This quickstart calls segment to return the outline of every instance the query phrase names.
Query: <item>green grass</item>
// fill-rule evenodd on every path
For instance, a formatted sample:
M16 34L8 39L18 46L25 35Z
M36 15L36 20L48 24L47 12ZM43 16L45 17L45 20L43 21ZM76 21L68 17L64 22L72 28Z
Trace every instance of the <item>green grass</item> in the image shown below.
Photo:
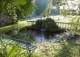
M50 42L39 43L35 42L37 43L33 42L35 43L31 43L37 46L37 48L34 53L33 53L31 57L80 57L80 44L79 46L80 42L77 44L77 43L70 40L67 41L64 41L60 43L48 43ZM0 28L0 33L4 33L10 30L14 27L19 28L23 28L21 27L27 26L27 22L25 21L19 21L17 24L6 26ZM22 34L21 33L20 36L17 37L21 38L19 37L23 38L27 38ZM28 55L24 56L25 55L21 52L23 51L19 52L23 54L20 56L24 57L28 57L26 56ZM11 49L9 45L7 49L10 49ZM2 54L6 56L6 54L4 53ZM12 47L17 47L18 46L14 46ZM62 18L61 21L63 21ZM4 48L3 52L5 50ZM12 51L11 53L13 54ZM11 56L13 56L12 54ZM18 55L17 57L19 57ZM60 20L59 19L59 21L60 21ZM66 21L66 20L65 19L65 21ZM30 39L30 41L31 41L31 40ZM17 49L18 48L16 48L16 49ZM8 50L8 51L9 51L10 50ZM0 50L0 52L1 52L1 51Z
M33 54L32 57L42 57L40 56L47 57L79 57L80 55L80 46L76 43L70 40L69 41L65 41L62 43L47 43L49 42L45 43L37 43L37 48Z
M70 40L66 40L68 41L64 41L59 43L53 43L47 42L37 43L37 42L32 44L35 44L33 45L37 46L37 48L31 56L32 57L79 57L80 55L80 46L75 42ZM9 43L4 43L4 41L2 42L0 41L1 42L0 45L4 48L0 48L0 56L3 57L20 57L18 56L23 57L28 57L28 55L26 51L26 49L21 48L17 45L9 45ZM2 44L1 45L1 43L2 43ZM5 45L6 44L8 45ZM17 52L16 53L16 51L17 51ZM3 52L5 53L2 53Z
M27 22L25 21L20 21L16 24L10 25L2 27L0 27L0 33L5 33L11 30L11 28L12 30L14 26L15 28L19 29L23 27L27 26Z
M37 46L37 49L34 51L34 53L31 55L31 57L79 57L80 56L80 46L78 44L80 44L80 43L77 44L76 42L73 42L73 41L69 40L68 41L64 41L59 43L42 42L42 43L38 43L33 41L32 44L34 44L35 46ZM2 55L6 56L5 54L7 54L8 55L9 52L11 55L10 56L12 56L14 55L17 54L15 51L12 51L12 50L15 50L13 48L16 47L15 49L19 51L17 48L17 47L19 48L17 45L15 46L13 45L11 46L11 45L7 46L7 50L5 49L1 50L3 51L6 50L8 53L4 53ZM27 55L24 56L24 54L26 54L25 52L26 52L26 50L24 50L25 51L23 54L23 51L21 51L18 54L22 53L20 56L22 57L27 57ZM25 35L22 34L21 33L19 37L21 37L21 38L27 38L27 37L25 37ZM16 55L16 57L19 57L19 55ZM30 40L31 41L29 37L29 40L27 39L28 41ZM14 52L15 54L11 53ZM22 48L19 49L22 50ZM11 51L12 51L12 52ZM13 55L12 55L13 54ZM15 57L15 56L14 56Z

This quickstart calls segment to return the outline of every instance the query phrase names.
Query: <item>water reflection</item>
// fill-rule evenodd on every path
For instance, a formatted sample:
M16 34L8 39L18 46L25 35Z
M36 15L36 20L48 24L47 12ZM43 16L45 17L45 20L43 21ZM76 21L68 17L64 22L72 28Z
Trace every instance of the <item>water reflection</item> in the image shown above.
M28 35L32 36L35 40L37 42L53 42L58 41L61 35L59 34L55 34L47 32L42 32L44 31L39 32L33 31L28 31Z

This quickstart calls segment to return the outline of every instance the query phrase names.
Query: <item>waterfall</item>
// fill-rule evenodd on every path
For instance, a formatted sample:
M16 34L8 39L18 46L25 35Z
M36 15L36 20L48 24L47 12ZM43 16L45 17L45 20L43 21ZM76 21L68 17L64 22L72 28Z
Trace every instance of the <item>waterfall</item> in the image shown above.
M39 31L46 31L45 26L45 20L42 20L41 23L41 30Z

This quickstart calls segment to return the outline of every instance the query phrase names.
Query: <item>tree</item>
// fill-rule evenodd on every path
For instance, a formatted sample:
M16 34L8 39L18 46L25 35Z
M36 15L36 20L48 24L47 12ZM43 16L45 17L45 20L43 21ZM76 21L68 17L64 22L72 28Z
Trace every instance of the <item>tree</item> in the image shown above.
M11 16L12 19L15 20L14 22L16 22L17 18L18 18L17 15L18 13L21 14L25 14L23 15L27 16L32 13L33 13L33 12L35 8L35 4L34 6L33 0L0 0L0 15L7 15ZM18 12L17 11L18 9Z

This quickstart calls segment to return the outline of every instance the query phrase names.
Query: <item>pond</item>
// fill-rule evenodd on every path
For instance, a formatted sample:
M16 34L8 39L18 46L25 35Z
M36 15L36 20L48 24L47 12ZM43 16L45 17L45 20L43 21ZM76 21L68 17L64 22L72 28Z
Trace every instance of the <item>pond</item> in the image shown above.
M34 31L29 30L24 33L26 36L27 38L27 36L31 36L31 38L32 38L37 42L54 42L59 41L61 34L62 33L59 33L55 34L51 32L39 31L40 32Z

